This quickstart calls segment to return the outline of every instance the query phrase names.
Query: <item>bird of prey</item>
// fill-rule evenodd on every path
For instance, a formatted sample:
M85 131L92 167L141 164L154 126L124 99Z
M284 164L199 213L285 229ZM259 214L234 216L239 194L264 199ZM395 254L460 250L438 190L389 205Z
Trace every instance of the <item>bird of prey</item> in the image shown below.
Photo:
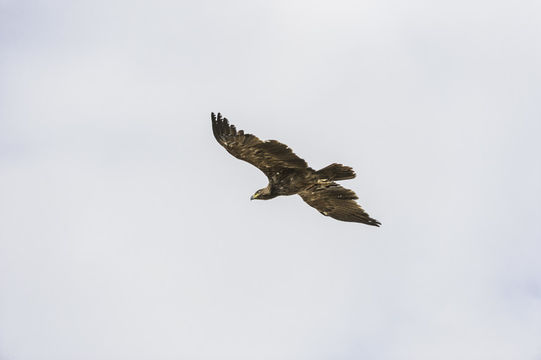
M218 114L211 113L212 128L216 140L232 155L253 165L258 168L267 176L269 183L265 188L256 191L251 199L267 200L283 195L292 195L297 194L308 204L324 215L342 221L363 223L368 225L379 226L380 222L370 217L356 202L358 198L354 192L339 185L335 181L353 179L355 174L352 168L341 164L334 163L316 171L308 166L306 162L295 154L289 147L275 140L263 141L251 134L247 134L241 130L237 131L234 125L230 125L227 119Z

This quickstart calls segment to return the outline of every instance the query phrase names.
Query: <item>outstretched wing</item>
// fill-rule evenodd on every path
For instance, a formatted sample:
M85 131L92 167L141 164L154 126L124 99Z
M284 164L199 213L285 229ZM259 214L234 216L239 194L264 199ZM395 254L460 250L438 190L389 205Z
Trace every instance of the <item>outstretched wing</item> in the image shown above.
M213 132L216 139L230 154L255 166L265 173L269 177L273 173L281 170L285 168L294 169L305 169L308 167L306 162L293 153L289 147L275 140L263 141L251 134L246 134L241 130L237 131L234 125L230 125L227 119L222 117L219 112L216 117L214 113L211 114Z
M355 200L358 198L352 190L346 189L334 182L317 183L309 188L298 193L305 202L316 209L324 215L329 216L338 220L353 222L358 222L370 225L377 226L381 225L379 221L371 218L360 206Z

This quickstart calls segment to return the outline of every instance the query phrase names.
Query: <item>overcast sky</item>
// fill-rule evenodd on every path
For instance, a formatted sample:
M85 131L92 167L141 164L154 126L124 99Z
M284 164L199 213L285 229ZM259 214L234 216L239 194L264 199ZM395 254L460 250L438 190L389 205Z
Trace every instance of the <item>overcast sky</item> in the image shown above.
M74 1L0 0L0 360L232 359L305 360L456 360L541 359L541 4L537 1L440 0L230 1ZM368 213L384 224L379 228L324 217L296 196L249 202L250 196L268 181L255 167L231 157L212 137L210 111L221 112L239 128L263 138L283 141L316 170L336 161L353 167L359 176L342 184L356 192Z

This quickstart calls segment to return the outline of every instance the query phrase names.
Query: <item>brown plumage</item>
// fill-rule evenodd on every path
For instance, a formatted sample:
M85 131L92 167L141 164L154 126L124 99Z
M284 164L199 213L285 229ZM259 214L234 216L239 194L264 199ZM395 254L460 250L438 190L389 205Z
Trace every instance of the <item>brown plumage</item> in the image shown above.
M355 174L352 168L344 165L334 163L320 170L316 171L308 166L306 162L300 158L287 146L275 140L263 141L251 134L246 134L241 130L237 131L234 125L230 125L227 119L222 117L220 113L211 115L213 132L216 139L230 154L259 168L269 179L268 187L258 190L251 199L267 200L277 196L298 194L308 204L318 210L322 214L342 221L357 222L375 226L379 226L380 222L372 218L355 202L358 198L354 192L339 185L334 181L353 179Z

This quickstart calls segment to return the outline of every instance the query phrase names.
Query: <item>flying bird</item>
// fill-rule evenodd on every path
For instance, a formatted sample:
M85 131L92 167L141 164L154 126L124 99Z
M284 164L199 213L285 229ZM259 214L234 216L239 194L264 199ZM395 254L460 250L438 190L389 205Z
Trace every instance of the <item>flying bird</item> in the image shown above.
M227 119L219 114L211 113L212 127L215 138L230 154L253 165L259 169L267 176L269 183L266 187L256 191L250 199L266 200L281 196L298 194L308 204L324 215L342 221L363 223L368 225L379 226L380 222L370 217L355 200L359 199L354 192L339 185L335 181L353 179L356 175L352 168L338 163L334 163L316 171L307 165L306 161L297 156L289 147L275 140L263 141L251 134L247 134L241 130L237 131L234 125L230 125Z

